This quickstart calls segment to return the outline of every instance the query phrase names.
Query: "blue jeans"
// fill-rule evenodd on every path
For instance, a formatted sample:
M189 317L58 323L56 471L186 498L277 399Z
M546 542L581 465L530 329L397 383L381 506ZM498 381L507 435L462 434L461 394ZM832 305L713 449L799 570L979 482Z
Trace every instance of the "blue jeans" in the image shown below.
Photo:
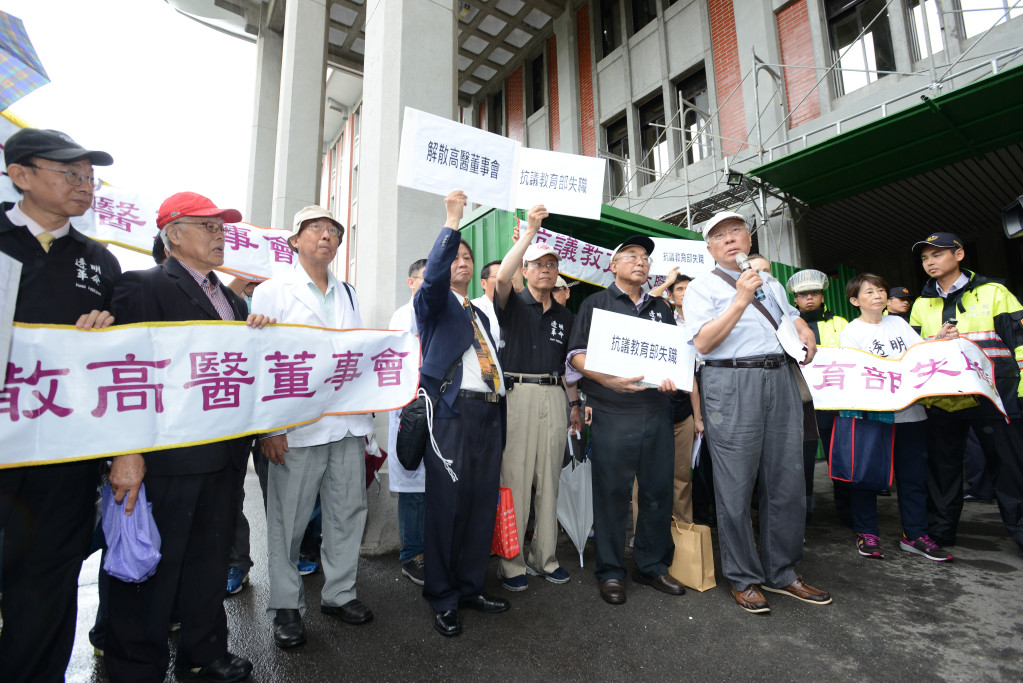
M893 459L899 510L904 532L907 538L913 539L927 533L927 446L927 421L896 423ZM858 533L879 534L876 498L876 492L850 488L854 530Z
M402 546L398 557L402 563L407 562L423 552L424 546L424 532L425 492L398 492L398 516L399 532Z

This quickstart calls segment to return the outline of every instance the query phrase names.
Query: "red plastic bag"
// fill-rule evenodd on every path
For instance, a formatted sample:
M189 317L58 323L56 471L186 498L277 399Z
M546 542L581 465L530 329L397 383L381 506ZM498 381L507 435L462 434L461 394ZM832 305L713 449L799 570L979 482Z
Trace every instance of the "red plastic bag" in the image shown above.
M502 487L498 490L500 494L495 522L495 528L492 543L491 552L506 559L510 559L518 555L520 551L512 492L509 488Z

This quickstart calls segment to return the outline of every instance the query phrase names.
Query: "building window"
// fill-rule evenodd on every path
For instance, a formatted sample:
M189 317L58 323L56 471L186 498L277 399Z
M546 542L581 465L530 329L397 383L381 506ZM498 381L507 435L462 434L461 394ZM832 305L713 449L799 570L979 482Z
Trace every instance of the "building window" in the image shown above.
M686 148L686 164L692 164L710 156L711 148L708 130L705 126L710 118L710 111L709 93L705 69L701 68L677 84L678 107L684 135L683 143Z
M605 130L610 169L608 174L609 192L610 196L615 197L631 188L631 166L629 152L628 129L627 118L624 114L617 120L607 126Z
M602 52L601 57L606 57L618 47L622 41L621 17L619 0L600 0L600 23Z
M885 0L827 0L829 31L833 56L837 64L835 79L837 93L841 95L853 91L879 79L895 68L894 52Z
M529 85L526 117L531 116L541 109L545 104L544 71L544 57L542 52L529 62L529 70L528 79Z
M488 97L487 110L487 131L500 135L504 135L504 116L503 93L499 91Z
M914 60L924 59L943 50L943 45L937 0L908 0L907 8L909 13L912 38L912 45L914 52Z
M656 18L657 10L657 0L633 0L632 5L632 34L634 34Z
M968 38L981 34L998 24L1023 15L1023 6L1019 6L1009 11L1009 7L1017 5L1016 0L959 0L958 4L960 12L958 12L963 29L963 35Z
M639 108L640 126L640 136L642 147L643 159L640 165L644 171L642 182L644 184L652 182L669 170L671 166L668 141L666 133L663 98L659 92Z

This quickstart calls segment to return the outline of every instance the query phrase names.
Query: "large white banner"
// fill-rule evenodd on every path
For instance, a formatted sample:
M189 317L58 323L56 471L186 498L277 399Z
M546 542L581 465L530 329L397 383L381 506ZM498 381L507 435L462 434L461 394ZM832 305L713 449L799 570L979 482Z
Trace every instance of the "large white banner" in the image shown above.
M600 217L606 159L527 148L515 140L407 107L404 114L397 179L399 185L444 196L456 189L463 190L472 202L506 210L527 209L537 204L544 204L549 212L591 218Z
M672 269L677 267L680 274L694 276L700 273L709 272L716 267L716 263L710 255L705 242L694 240L663 238L652 238L655 246L651 259L650 274L654 276L659 275L667 275Z
M0 251L0 368L6 368L11 339L11 332L20 280L21 262ZM0 376L0 390L4 385L4 378Z
M502 209L511 210L515 208L513 193L519 143L514 140L408 107L405 107L397 179L399 185L445 196L455 189L463 190L471 201Z
M692 388L695 366L695 351L678 327L651 320L629 316L595 308L592 318L586 353L586 369L619 377L643 376L642 384L653 387L658 387L663 379L671 379L679 389L688 390Z
M543 204L550 213L576 216L593 219L600 219L606 159L521 147L518 151L518 183L514 197L515 208L528 209L537 204Z
M976 395L977 400L989 399L1004 415L1004 408L994 383L993 365L980 348L971 341L961 338L953 340L935 340L914 345L899 359L882 358L853 348L819 348L811 363L802 368L817 410L839 410L895 411L906 407L924 397Z
M96 331L81 331L69 326L15 325L4 390L0 394L0 467L64 460L86 459L199 444L305 424L329 414L351 414L395 410L410 402L418 391L419 341L412 333L380 330L327 330L310 326L277 324L258 331L240 322L154 323L118 326Z

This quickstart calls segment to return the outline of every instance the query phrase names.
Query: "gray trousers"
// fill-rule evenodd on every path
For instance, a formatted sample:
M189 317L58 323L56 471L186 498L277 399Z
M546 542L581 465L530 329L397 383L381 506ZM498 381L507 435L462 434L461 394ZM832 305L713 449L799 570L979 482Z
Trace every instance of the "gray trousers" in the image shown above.
M321 499L323 539L320 556L325 580L321 593L321 605L340 606L357 597L355 588L360 550L367 512L363 437L348 437L339 441L312 447L293 447L285 454L285 465L270 464L268 484L267 528L270 595L267 613L272 620L278 609L298 609L305 615L304 586L297 568L300 547L318 492Z
M802 558L805 521L805 487L802 456L802 404L791 366L770 369L745 369L704 366L700 390L706 434L713 466L719 540L723 574L733 588L741 591L753 583L782 588L796 579L796 565ZM750 502L759 473L760 550L758 554L751 525Z

